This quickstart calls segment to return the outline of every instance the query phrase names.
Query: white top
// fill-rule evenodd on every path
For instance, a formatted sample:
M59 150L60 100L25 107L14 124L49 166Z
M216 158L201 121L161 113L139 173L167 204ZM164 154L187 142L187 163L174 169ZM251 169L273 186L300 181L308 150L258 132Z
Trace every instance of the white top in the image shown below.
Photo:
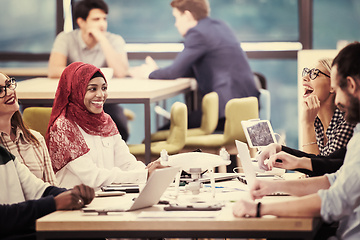
M143 162L137 160L129 151L128 147L119 134L109 137L105 137L90 135L85 132L78 126L90 150L88 153L70 162L59 171L56 174L59 187L71 188L79 184L83 183L98 190L101 186L105 186L114 183L146 183L148 172Z
M24 164L21 164L16 158L13 160L9 160L5 162L0 162L0 176L4 177L0 184L0 204L12 204L22 202L26 200L30 200L39 199L42 195L47 187L50 186L49 183L45 183L34 175L30 171Z

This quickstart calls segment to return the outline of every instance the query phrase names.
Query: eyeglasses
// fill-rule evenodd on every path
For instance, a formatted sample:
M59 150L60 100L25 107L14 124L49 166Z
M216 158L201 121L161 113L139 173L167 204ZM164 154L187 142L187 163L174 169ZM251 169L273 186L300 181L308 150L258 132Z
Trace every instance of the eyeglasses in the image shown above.
M321 70L313 68L313 69L304 68L302 72L302 77L304 77L308 75L308 73L311 80L315 80L318 76L320 73L328 77L329 79L330 77L330 76L321 71Z
M6 81L5 82L5 86L0 86L0 98L4 98L7 94L7 89L11 90L15 90L15 89L17 85L16 80L15 78L11 78Z

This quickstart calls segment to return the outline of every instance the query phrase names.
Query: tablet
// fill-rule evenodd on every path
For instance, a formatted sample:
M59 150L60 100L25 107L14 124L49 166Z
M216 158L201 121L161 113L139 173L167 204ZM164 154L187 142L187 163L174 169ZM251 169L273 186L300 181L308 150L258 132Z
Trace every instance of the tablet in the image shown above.
M247 141L248 144L250 148L258 148L265 147L268 145L272 143L277 143L273 130L269 121L268 120L252 119L253 120L241 121L241 122Z

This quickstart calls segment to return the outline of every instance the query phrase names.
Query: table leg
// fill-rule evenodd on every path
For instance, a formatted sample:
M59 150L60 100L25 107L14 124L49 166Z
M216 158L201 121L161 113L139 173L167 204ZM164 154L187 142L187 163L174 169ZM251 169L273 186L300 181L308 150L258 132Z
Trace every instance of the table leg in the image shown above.
M151 123L150 104L150 100L146 100L144 103L144 112L145 120L144 118L145 124L145 142L144 140L145 148L145 163L146 165L151 162Z

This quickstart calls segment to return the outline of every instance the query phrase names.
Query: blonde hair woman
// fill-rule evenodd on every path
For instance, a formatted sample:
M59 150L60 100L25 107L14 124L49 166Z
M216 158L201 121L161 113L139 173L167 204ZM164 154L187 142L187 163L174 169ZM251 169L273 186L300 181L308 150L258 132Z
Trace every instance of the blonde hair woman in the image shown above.
M335 94L330 85L330 75L332 60L333 59L328 58L319 60L313 69L304 68L302 73L303 79L302 83L304 88L303 103L302 102L303 111L301 121L303 132L303 151L318 155L327 156L339 148L346 146L353 134L353 129L355 126L346 122L343 113L336 106L334 102Z

